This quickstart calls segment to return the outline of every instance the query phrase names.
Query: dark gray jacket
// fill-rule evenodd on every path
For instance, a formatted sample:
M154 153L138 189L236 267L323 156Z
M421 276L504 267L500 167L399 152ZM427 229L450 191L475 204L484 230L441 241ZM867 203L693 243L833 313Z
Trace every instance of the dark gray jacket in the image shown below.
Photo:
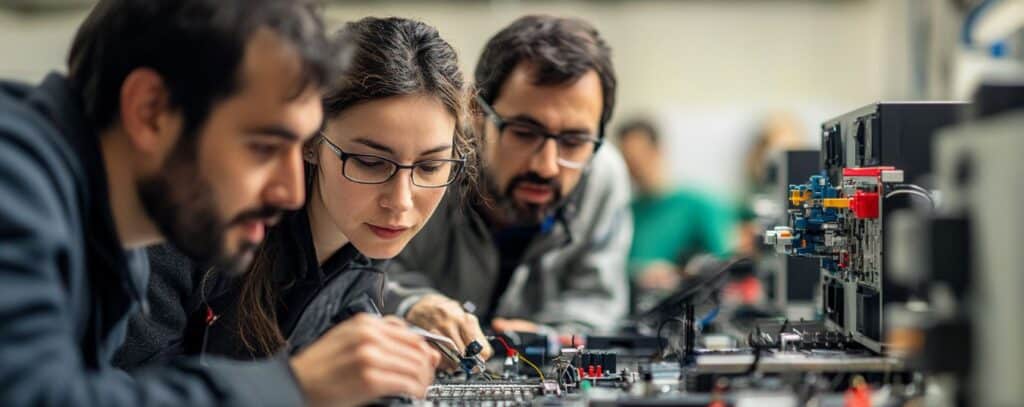
M493 296L498 279L500 253L489 226L476 208L462 205L455 197L458 191L451 191L425 226L387 270L390 281L386 311L403 315L424 294L438 292L461 302L470 301L476 305L478 317L484 317L483 310L495 309L495 317L523 318L575 332L604 332L613 330L628 311L629 295L625 266L632 238L632 223L628 172L618 151L612 145L604 145L596 154L561 213L562 220L545 232L537 234L526 246L519 266L515 268L505 290L497 297Z
M151 311L148 315L136 315L131 319L127 340L115 358L115 365L133 370L148 364L170 361L183 355L220 355L243 360L266 356L255 350L251 350L243 343L238 330L238 306L240 298L240 281L215 271L197 268L186 258L169 246L158 246L149 250L152 276L147 295ZM378 312L384 275L351 245L346 245L325 261L322 267L318 265L306 210L299 210L285 215L279 225L270 231L270 237L281 244L275 256L273 274L277 297L276 310L279 328L289 341L285 353L291 355L313 342L333 326L358 312Z
M61 406L240 405L300 405L300 393L285 360L279 358L249 364L208 358L206 365L190 358L130 374L111 366L111 358L124 339L126 320L138 309L149 271L143 251L125 251L115 231L108 199L107 178L95 129L83 116L80 98L63 76L50 73L38 88L0 82L0 406L54 405Z

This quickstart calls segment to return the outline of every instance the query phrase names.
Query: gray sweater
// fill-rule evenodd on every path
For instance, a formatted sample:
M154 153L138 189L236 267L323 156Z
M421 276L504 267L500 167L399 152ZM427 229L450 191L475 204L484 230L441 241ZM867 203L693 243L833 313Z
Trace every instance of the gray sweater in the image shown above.
M546 233L537 234L526 248L520 265L515 268L507 288L499 299L492 296L499 272L499 252L486 221L476 209L461 204L453 188L424 228L410 243L388 269L389 281L385 311L402 315L422 296L429 293L441 293L460 302L469 301L476 305L478 316L497 300L495 316L510 318L522 318L576 332L604 332L612 330L628 311L629 291L625 267L632 237L629 177L620 153L611 145L605 145L599 150L562 210L562 220Z

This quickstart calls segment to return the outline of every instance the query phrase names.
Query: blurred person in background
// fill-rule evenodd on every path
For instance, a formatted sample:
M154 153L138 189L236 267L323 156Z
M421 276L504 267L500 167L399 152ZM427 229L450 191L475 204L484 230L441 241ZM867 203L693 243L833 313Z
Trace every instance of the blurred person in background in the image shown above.
M807 143L803 124L799 118L791 112L785 111L769 112L760 122L745 156L744 164L745 186L748 191L758 190L766 181L766 172L773 155L783 150L806 147Z
M774 181L766 178L771 170L773 157L785 149L806 148L803 124L795 114L785 111L778 111L767 114L760 122L746 153L743 163L744 185L743 195L737 206L737 238L736 253L748 256L757 256L764 227L758 224L753 206L754 196L766 188L774 188L776 185L765 185Z
M732 250L730 238L732 219L729 207L719 202L713 197L695 190L674 186L666 170L666 153L663 147L663 141L655 126L649 120L637 119L625 123L618 129L617 138L633 182L634 196L631 206L634 220L634 236L629 258L629 274L639 292L670 292L675 290L685 278L686 264L698 255L707 254L720 258L728 256Z
M803 125L794 113L783 111L768 113L759 123L743 161L744 186L743 194L735 204L736 221L735 226L736 245L734 251L736 255L756 259L762 255L763 248L762 243L764 230L763 219L759 219L754 207L756 198L767 189L776 188L774 177L774 157L783 150L805 147ZM760 278L770 272L764 262L756 262L749 275L740 276L729 283L723 291L723 302L750 305L762 304L766 298L765 285ZM781 207L783 214L773 214L770 223L778 222L778 216L784 215L785 207Z
M511 23L488 41L476 69L475 79L479 93L475 129L483 136L484 152L479 188L484 198L464 207L450 196L427 225L396 260L388 275L400 283L393 286L387 304L413 323L457 339L462 344L475 337L462 302L472 303L481 322L497 331L548 332L611 331L627 313L629 304L625 262L632 234L627 171L616 148L603 144L605 127L613 111L617 86L608 46L592 25L579 19L527 15Z

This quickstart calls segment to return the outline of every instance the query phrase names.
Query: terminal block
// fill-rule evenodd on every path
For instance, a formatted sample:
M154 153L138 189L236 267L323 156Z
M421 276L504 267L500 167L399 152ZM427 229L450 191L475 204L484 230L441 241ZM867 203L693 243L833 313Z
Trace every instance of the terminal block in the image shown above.
M877 277L881 260L875 257L881 254L881 210L889 185L903 182L903 172L892 167L844 168L841 181L834 187L824 172L810 177L809 183L789 186L789 224L766 232L765 243L774 246L779 253L795 256L812 257L822 259L822 268L832 273L855 273L859 275Z

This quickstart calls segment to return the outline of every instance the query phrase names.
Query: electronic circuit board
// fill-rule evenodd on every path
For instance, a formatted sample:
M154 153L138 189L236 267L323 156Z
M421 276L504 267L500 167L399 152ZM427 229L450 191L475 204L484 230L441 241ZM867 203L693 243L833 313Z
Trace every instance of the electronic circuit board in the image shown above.
M548 403L556 403L560 405L565 405L563 395L559 386L553 382L541 382L534 380L511 380L513 381L467 382L438 383L429 387L424 405L452 406L465 405L525 406Z

